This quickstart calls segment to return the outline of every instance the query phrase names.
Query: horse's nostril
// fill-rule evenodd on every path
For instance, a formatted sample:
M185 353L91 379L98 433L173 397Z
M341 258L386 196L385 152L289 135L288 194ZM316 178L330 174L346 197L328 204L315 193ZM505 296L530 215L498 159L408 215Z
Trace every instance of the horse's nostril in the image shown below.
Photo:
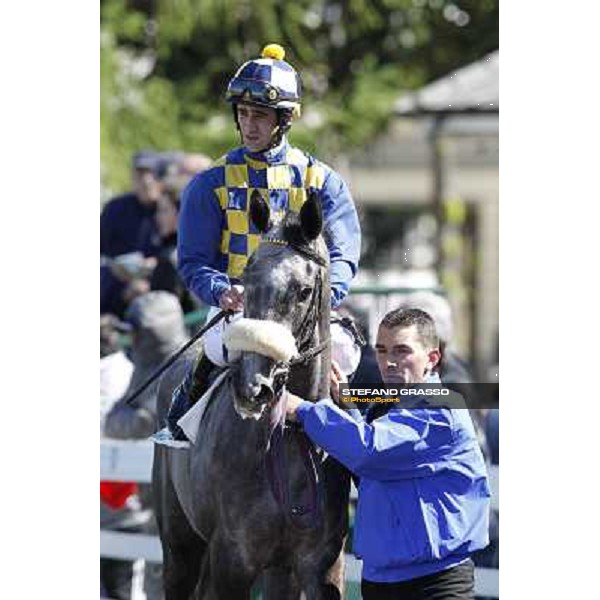
M261 384L260 389L257 394L254 395L253 400L256 404L262 404L267 403L271 401L273 397L273 391L270 386L265 384Z

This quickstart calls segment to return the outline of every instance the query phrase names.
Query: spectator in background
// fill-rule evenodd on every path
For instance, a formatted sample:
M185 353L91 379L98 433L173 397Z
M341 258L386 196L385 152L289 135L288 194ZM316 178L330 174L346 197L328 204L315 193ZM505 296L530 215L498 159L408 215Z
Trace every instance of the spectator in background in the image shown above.
M177 271L177 235L181 186L186 184L192 175L187 169L201 169L210 164L210 159L202 155L188 155L175 151L160 153L156 172L163 185L164 190L158 199L153 221L143 223L140 235L142 239L153 237L158 233L160 242L155 255L145 259L138 271L123 274L122 279L127 281L121 297L128 303L137 297L151 291L161 290L170 292L177 296L185 313L191 312L202 306L202 302L190 293L182 282Z
M126 314L126 320L132 327L131 335L132 339L131 357L134 365L133 375L125 397L127 397L145 381L164 361L187 341L188 337L181 308L175 295L162 291L154 291L137 298L132 302ZM155 431L156 401L157 381L138 397L132 405L125 403L124 399L117 402L107 416L105 424L105 436L119 439L146 438Z
M451 306L445 297L430 291L418 291L406 295L399 301L399 307L411 308L418 308L430 314L434 318L440 341L440 350L442 354L442 360L438 371L441 379L445 383L473 383L473 377L469 367L465 360L460 357L453 346L453 319Z
M182 178L182 185L180 189L183 189L196 174L208 169L212 166L213 162L208 156L200 153L185 154L181 163L181 168L180 175Z
M475 565L483 567L497 569L499 568L499 509L493 506L490 513L490 526L489 530L490 542L489 546L483 550L479 551L474 557ZM494 467L498 467L499 463L499 409L489 409L485 416L484 424L490 464Z
M430 291L420 291L405 295L399 302L399 308L418 308L430 314L435 322L440 342L440 350L442 357L437 370L443 383L450 384L474 384L474 378L466 361L458 355L453 345L453 319L451 306L445 297ZM480 444L486 458L490 457L485 433L484 414L481 409L472 408L471 413Z
M159 428L156 422L158 380L146 390L131 405L126 403L126 399L170 356L188 340L181 307L176 297L168 292L155 291L136 298L127 311L126 319L132 328L131 334L132 340L131 356L134 366L133 375L126 396L116 403L106 417L104 430L105 436L120 439L139 439L146 438ZM118 520L119 512L104 505L101 514L101 523L104 529L108 527L122 531L134 531L155 535L157 532L153 509L150 485L140 484L138 494L141 514L145 517L128 524L131 519L130 511L124 511L123 519L127 519L125 525ZM162 598L162 568L158 564L146 563L144 577L144 590L148 600L157 600ZM111 561L121 563L125 561Z
M499 465L499 409L490 409L486 416L485 423L486 435L490 450L490 458L493 465ZM488 381L494 383L499 383L499 338L498 333L496 333L495 355L493 359L493 364L488 370Z
M117 400L121 399L128 388L133 370L133 364L123 351L119 338L120 333L130 332L131 328L128 324L120 321L112 314L101 315L100 326L100 399L101 437L103 432L106 415ZM100 481L100 514L101 528L119 531L138 531L145 518L142 513L137 494L138 488L134 482L122 482ZM117 600L129 600L131 596L133 569L133 562L106 558L100 558L100 574L102 597L108 597Z
M206 170L212 166L212 160L207 156L203 154L187 154L177 151L171 151L160 154L159 176L164 183L166 191L175 193L178 196L196 174Z
M177 296L185 314L200 307L200 302L193 297L182 282L177 270L177 228L180 204L179 196L171 191L162 195L158 202L156 217L156 222L161 241L161 248L157 258L157 262L152 272L149 283L150 289L167 291Z
M101 256L114 257L134 251L141 251L147 255L152 255L158 241L148 234L156 233L156 228L144 232L144 237L140 237L140 233L143 229L142 224L153 221L157 202L163 190L163 186L158 176L158 168L160 164L160 155L152 151L143 151L136 154L133 159L132 168L133 191L111 199L104 207L101 217Z
M490 455L490 462L494 465L499 465L499 409L490 409L487 413L485 422L486 434Z
M375 350L370 342L370 334L367 314L352 305L351 298L348 298L338 310L339 316L348 316L353 320L366 343L361 347L361 356L360 361L352 379L352 383L359 387L380 387L383 382L377 363ZM359 410L366 410L367 405L358 405Z
M101 214L100 231L101 275L101 313L110 312L122 318L127 305L127 299L123 294L131 275L144 268L144 258L156 255L160 245L160 241L154 220L157 202L162 192L163 186L157 175L160 159L157 153L150 151L144 151L135 155L133 161L133 191L110 200L105 206Z
M126 324L121 322L113 315L107 314L101 316L100 327L100 407L101 429L106 415L114 403L124 395L128 387L133 371L133 365L123 350L119 340L120 333L128 332L131 328Z

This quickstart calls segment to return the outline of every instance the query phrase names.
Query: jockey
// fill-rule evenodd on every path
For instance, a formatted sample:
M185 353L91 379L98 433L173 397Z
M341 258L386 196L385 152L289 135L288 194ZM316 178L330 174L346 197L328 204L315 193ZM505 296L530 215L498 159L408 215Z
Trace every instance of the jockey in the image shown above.
M335 309L347 295L350 283L357 270L360 251L360 227L355 207L346 183L333 169L289 144L286 135L300 112L302 91L300 79L294 68L284 60L285 50L277 44L270 44L263 49L261 58L249 60L240 67L228 84L225 99L232 107L234 121L240 134L242 146L231 151L193 179L183 192L178 237L178 268L183 280L191 291L212 307L208 319L221 310L243 311L243 288L239 284L249 257L261 242L261 236L249 219L249 199L255 188L269 201L272 212L299 211L310 190L316 191L322 203L324 219L324 235L330 256L331 306ZM171 431L179 438L183 434L175 423L206 389L208 374L214 364L227 365L221 339L223 324L222 320L204 338L204 351L176 391L168 420Z

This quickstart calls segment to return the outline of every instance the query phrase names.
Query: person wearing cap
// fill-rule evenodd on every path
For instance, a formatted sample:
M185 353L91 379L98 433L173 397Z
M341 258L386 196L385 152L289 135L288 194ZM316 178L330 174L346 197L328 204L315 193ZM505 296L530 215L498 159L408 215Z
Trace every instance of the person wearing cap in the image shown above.
M172 293L178 297L184 313L189 313L200 308L202 304L189 291L182 281L177 269L177 226L180 207L180 196L174 191L170 190L164 193L159 200L155 217L161 239L161 250L156 258L157 262L149 278L149 284L150 290L163 290Z
M457 353L454 342L454 335L453 312L449 301L445 296L428 290L414 291L404 295L399 299L398 308L418 308L430 314L434 320L439 338L441 357L436 369L442 382L446 384L472 384L474 380L469 364ZM484 455L487 459L489 451L484 423L486 410L472 408L471 412L476 432Z
M185 326L183 311L176 296L164 291L152 291L133 300L125 313L125 322L129 325L131 338L131 356L134 368L126 393L112 407L105 418L104 437L118 439L145 439L163 424L158 423L157 393L159 382L154 382L131 403L126 400L177 350L190 339ZM116 511L105 505L101 505L101 516L102 528L109 528L121 531L134 531L154 535L158 534L153 514L153 502L150 484L138 484L138 493L140 508L136 510L130 510L126 507ZM161 565L156 563L146 564L144 572L144 591L148 600L157 600L163 598ZM121 583L130 588L131 567L124 564L128 561L117 561L102 558L103 572L107 580L111 580L111 576L105 572L110 571ZM131 597L115 594L114 586L107 590L111 598ZM119 577L113 572L118 564L126 572ZM132 523L132 512L136 518Z
M220 310L243 311L243 289L239 284L250 255L261 242L261 236L249 218L249 200L255 189L268 201L273 214L282 215L287 211L298 212L311 191L316 192L322 204L324 217L324 237L329 250L332 308L336 308L348 294L350 283L357 271L360 252L360 227L356 211L348 186L337 172L312 156L288 144L287 133L300 113L302 94L300 76L286 60L284 49L275 43L263 48L261 57L245 62L230 80L226 92L226 100L232 107L233 117L243 144L216 161L213 167L194 177L183 192L178 241L178 267L183 280L192 292L213 308L208 318ZM175 422L206 387L206 379L212 363L226 364L221 342L222 322L205 336L203 353L174 396L171 424Z
M137 252L141 258L154 256L159 252L160 240L154 219L157 202L162 193L162 185L157 174L160 164L160 155L152 151L141 151L134 156L132 166L133 191L116 197L108 201L102 210L100 222L101 284L101 313L112 313L122 317L128 303L123 296L128 281L123 272L115 268L117 264L114 259Z
M311 440L359 477L353 550L363 561L361 592L364 600L383 600L401 598L416 600L449 599L474 600L474 568L471 556L488 545L490 490L485 463L468 410L421 399L413 401L374 403L363 416L357 409L344 410L327 397L313 404L287 392L286 407L288 419L297 419ZM385 384L393 388L406 387L418 388L428 384L439 386L440 380L435 370L440 359L439 340L433 318L421 309L393 309L380 323L376 341L377 361ZM332 396L340 405L338 385L331 385Z
M212 159L201 153L186 153L179 151L167 151L160 154L157 174L164 185L165 192L180 195L182 191L185 187L195 175L211 167L213 163Z
M442 357L437 369L441 379L445 383L472 383L474 379L469 366L465 360L457 354L454 344L454 329L452 308L446 297L432 291L424 290L411 292L402 296L397 304L397 308L418 308L430 314L435 322L440 341L440 349Z
M182 346L189 338L185 325L183 312L177 296L165 291L152 291L133 300L125 313L125 321L131 327L131 346L130 357L134 365L133 374L126 393L113 407L106 417L104 432L107 437L122 439L149 437L156 429L156 395L159 381L148 387L132 404L126 403L126 398L149 378L163 362Z

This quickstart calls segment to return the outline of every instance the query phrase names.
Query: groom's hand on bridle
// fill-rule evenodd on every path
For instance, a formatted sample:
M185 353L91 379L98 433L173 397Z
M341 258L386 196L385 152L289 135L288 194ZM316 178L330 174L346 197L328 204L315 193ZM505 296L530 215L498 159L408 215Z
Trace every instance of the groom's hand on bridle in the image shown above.
M297 419L296 412L297 407L303 402L303 399L290 392L285 388L282 393L287 395L286 401L286 415L288 419L294 421Z
M333 358L331 362L330 381L330 395L335 404L336 404L342 408L344 408L343 403L340 402L339 385L343 380L343 375L341 370L337 362Z

